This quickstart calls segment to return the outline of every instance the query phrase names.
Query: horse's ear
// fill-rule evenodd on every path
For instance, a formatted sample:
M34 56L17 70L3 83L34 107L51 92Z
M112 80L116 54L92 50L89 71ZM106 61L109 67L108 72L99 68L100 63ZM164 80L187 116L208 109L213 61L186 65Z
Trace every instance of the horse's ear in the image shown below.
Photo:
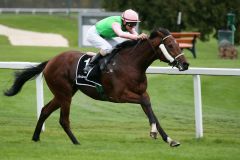
M165 37L164 33L160 31L157 32L160 37L163 38Z
M159 27L160 28L155 28L154 30L150 35L150 39L152 39L156 37L164 38L166 36L170 34L170 33L167 29Z
M151 33L149 38L151 39L157 37L158 36L159 28L157 28L155 27Z
M159 26L158 31L164 34L164 36L166 36L170 34L170 31L169 30L165 28L160 27Z

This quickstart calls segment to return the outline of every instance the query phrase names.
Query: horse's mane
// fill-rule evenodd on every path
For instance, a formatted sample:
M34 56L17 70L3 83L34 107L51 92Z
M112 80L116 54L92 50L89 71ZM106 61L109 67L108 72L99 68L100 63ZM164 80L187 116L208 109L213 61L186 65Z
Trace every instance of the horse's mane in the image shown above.
M124 48L132 47L133 46L137 44L140 40L128 40L126 41L125 41L115 46L115 47L112 51L112 53L116 53L123 49Z
M136 45L139 41L142 41L140 40L128 40L126 41L125 41L117 45L116 46L112 51L112 53L116 53L125 48L131 47ZM149 39L152 39L160 35L157 33L160 32L164 34L166 36L170 34L170 33L167 29L163 28L156 28L158 29L154 29L151 33Z

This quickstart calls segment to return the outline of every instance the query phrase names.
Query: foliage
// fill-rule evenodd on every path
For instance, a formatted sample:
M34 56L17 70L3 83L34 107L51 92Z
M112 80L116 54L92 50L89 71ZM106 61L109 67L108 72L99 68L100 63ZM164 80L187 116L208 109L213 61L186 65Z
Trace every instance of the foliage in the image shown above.
M120 1L116 0L109 1L105 0L103 2L103 6L108 10L114 11L118 10L122 11L128 8L132 8L139 12L142 21L141 26L144 29L149 30L155 27L166 27L172 31L176 31L180 29L187 31L197 31L201 32L201 40L209 40L211 34L217 35L217 31L220 29L226 29L226 16L228 12L232 12L236 14L236 25L237 31L235 32L236 36L235 41L240 44L240 0L233 0L229 1L223 0L191 0L193 1L185 0L151 0L147 1L141 0L124 0ZM177 26L176 22L179 10L182 12L182 22L181 26Z

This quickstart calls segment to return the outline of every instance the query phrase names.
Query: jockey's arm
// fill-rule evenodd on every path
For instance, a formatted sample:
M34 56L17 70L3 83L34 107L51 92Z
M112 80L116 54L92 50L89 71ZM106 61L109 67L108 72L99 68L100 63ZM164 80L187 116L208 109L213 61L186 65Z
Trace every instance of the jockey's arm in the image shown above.
M138 39L138 34L133 27L132 31L130 33L122 31L120 24L116 22L115 21L112 25L112 28L113 30L119 37L124 38L136 40Z

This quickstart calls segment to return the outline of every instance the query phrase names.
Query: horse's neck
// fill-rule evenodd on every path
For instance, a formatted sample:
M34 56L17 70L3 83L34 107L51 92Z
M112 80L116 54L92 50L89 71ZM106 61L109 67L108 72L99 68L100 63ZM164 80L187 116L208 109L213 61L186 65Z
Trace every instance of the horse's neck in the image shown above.
M148 67L153 63L153 61L157 59L157 55L156 55L154 50L151 45L146 39L145 41L141 43L143 44L139 44L142 46L136 47L136 48L132 55L130 56L132 56L133 64L134 65L139 69L144 72L145 72Z

